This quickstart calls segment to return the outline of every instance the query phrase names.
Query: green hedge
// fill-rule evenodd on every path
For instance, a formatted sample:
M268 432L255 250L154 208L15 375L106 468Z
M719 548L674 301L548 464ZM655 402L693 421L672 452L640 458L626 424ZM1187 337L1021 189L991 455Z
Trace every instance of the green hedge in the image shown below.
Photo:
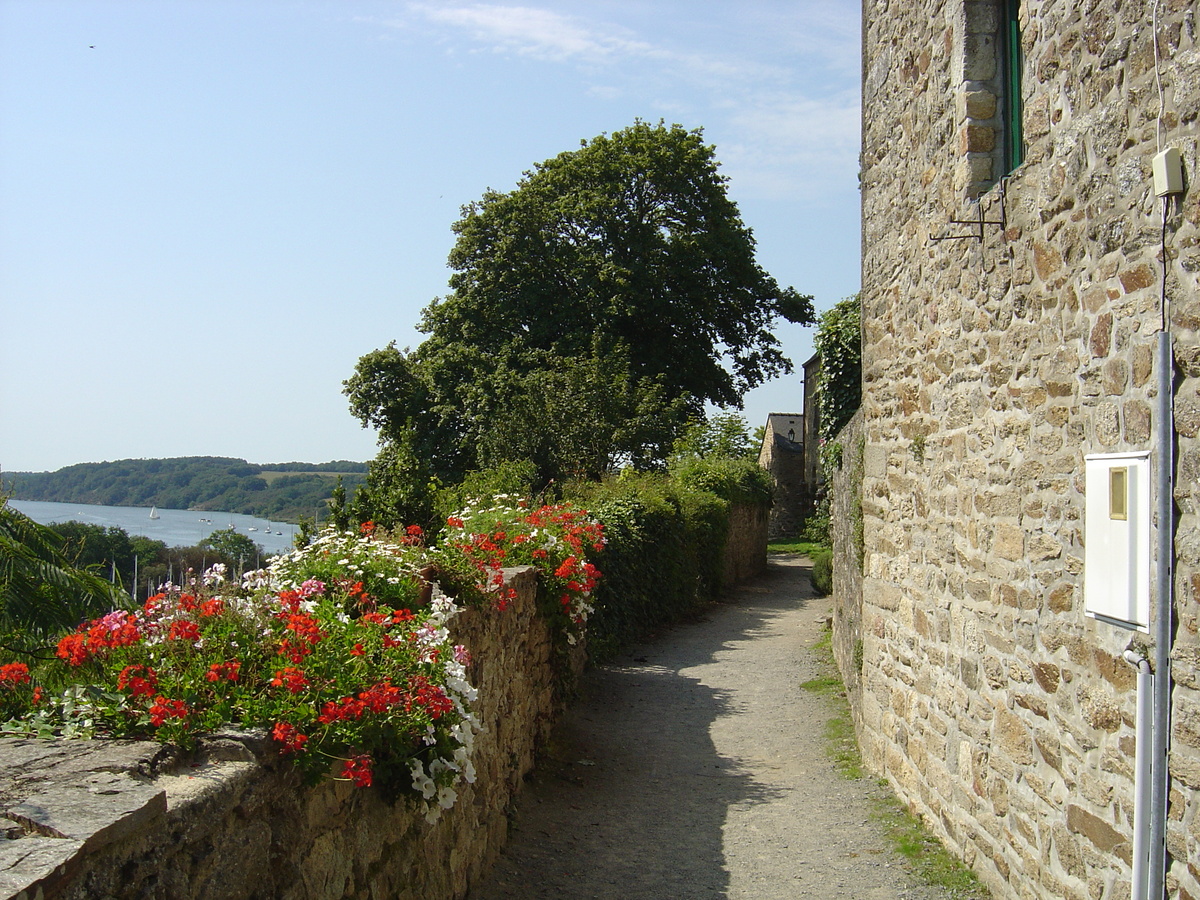
M815 590L821 595L827 596L833 593L832 556L832 550L820 550L812 554L812 567L810 575L810 579Z
M758 466L729 466L727 461L702 462L674 475L628 475L599 484L576 484L569 487L569 496L605 524L607 545L595 562L604 574L594 596L595 610L588 623L588 649L593 659L611 659L619 650L682 618L718 596L720 592L724 549L728 532L730 506L734 502L767 502L769 483Z

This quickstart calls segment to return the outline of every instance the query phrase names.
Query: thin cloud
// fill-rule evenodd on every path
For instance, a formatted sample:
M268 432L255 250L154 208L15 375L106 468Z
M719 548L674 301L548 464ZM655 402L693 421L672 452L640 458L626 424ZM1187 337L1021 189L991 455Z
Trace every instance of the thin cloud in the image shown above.
M616 57L632 55L645 56L655 54L651 45L636 40L611 28L605 29L587 25L579 20L547 10L523 6L474 5L470 6L439 6L411 4L410 11L433 23L451 26L468 32L475 41L492 45L496 48L551 61L581 60L588 62L604 62Z
M587 95L615 102L641 95L655 112L675 121L693 119L702 111L707 138L718 144L725 172L735 181L739 192L748 196L809 198L825 193L832 182L852 185L857 165L859 136L858 61L858 16L844 0L810 0L791 6L786 14L774 3L744 6L734 19L708 21L696 29L671 29L669 39L645 39L653 20L640 17L641 32L610 22L529 5L409 3L401 20L387 24L410 31L433 30L452 52L465 38L479 49L573 67L583 74Z
M724 127L735 138L721 142L723 167L742 195L765 198L785 196L808 200L827 194L831 184L853 185L858 166L861 114L857 93L817 98L800 98L785 95L761 98L732 115Z

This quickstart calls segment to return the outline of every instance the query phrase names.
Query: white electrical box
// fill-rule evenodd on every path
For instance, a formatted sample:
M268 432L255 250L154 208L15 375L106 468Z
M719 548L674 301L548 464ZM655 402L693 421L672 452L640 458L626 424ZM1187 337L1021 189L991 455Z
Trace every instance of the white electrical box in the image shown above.
M1151 477L1150 454L1145 452L1093 455L1085 457L1085 516L1084 597L1086 615L1123 627L1149 632L1151 571Z
M1152 174L1155 192L1157 196L1166 196L1183 192L1183 175L1182 156L1179 148L1171 147L1155 155L1152 160Z

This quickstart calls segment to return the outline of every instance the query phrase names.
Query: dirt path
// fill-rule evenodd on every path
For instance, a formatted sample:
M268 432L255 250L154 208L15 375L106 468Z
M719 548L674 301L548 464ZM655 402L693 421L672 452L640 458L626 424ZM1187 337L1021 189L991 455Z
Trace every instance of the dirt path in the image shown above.
M902 861L889 848L871 817L869 797L877 788L871 779L850 782L837 775L825 749L823 730L829 715L823 699L798 687L819 673L812 647L831 608L827 599L814 599L801 559L774 556L768 574L737 589L700 620L680 626L611 665L591 670L584 676L580 696L557 729L553 744L520 797L510 843L488 880L471 891L470 900L573 898L588 900L690 900L694 898L854 898L858 900L933 900L944 895L913 884Z

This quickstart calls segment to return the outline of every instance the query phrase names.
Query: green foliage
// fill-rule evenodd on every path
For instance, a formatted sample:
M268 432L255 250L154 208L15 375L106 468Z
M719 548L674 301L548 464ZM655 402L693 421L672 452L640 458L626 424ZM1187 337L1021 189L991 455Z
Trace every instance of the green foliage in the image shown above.
M827 749L840 775L851 780L863 777L862 766L852 719L846 697L844 685L838 673L832 647L832 630L828 626L813 648L820 673L817 677L801 684L802 689L822 696L827 702L831 715L826 721L824 732Z
M728 196L712 150L697 131L638 122L628 129L583 142L579 149L537 164L510 193L489 192L464 208L451 258L450 294L425 309L420 328L429 336L414 352L390 346L363 356L345 387L354 416L379 429L384 446L400 447L387 466L403 471L387 478L404 481L409 502L432 477L452 485L474 469L522 459L536 463L540 486L567 477L597 478L625 464L640 470L660 466L685 420L700 414L706 401L737 405L744 391L791 368L771 330L778 317L810 324L812 299L777 284L754 260L754 241ZM373 508L382 508L377 490L371 487Z
M824 597L833 594L833 576L832 551L828 549L822 549L812 555L812 567L810 575L810 579L815 590Z
M832 546L830 504L828 493L825 493L818 502L813 512L805 521L801 531L801 536L803 540L826 547Z
M795 554L809 557L811 559L812 555L822 549L828 549L828 545L804 540L786 540L769 541L768 548L768 554Z
M707 459L692 459L673 466L672 474L677 483L687 488L710 492L730 502L757 504L768 504L771 499L773 487L770 474L759 466L755 460L746 457L736 458L725 458L718 457Z
M17 631L25 638L37 640L56 630L72 626L90 615L125 604L128 600L119 589L91 573L76 567L64 552L64 540L52 530L36 523L8 505L6 497L0 505L0 639L6 640Z
M910 451L914 459L919 463L924 463L926 452L926 436L923 434L918 434L912 440L910 446Z
M420 457L408 435L399 440L381 441L380 453L369 465L366 482L358 488L345 516L339 516L337 506L331 507L335 517L341 519L342 527L348 527L357 522L373 521L385 528L393 528L415 523L431 530L437 523L435 499L440 481L431 473L427 458Z
M692 422L681 437L674 442L671 458L672 464L697 458L704 459L718 458L723 459L756 458L762 439L762 434L756 442L747 431L748 426L743 416L731 413L721 413L702 420Z
M263 548L248 537L239 533L233 528L214 531L197 545L202 549L212 551L221 563L225 564L231 571L240 571L250 568L257 568L258 563L264 555Z
M831 442L855 413L861 403L861 319L859 298L855 295L840 302L819 317L813 346L820 357L820 367L817 380L818 428L819 438Z
M442 488L436 492L434 503L438 520L429 531L434 534L442 527L447 519L472 504L484 499L502 495L523 498L533 497L537 473L536 465L527 459L501 463L494 467L469 473L460 484Z
M605 525L606 546L595 562L604 575L594 596L595 611L589 622L589 650L596 659L610 658L622 648L687 615L718 595L728 522L729 502L711 492L690 488L662 475L646 474L610 480L600 484L576 484L569 487L570 494Z
M908 861L916 875L923 883L936 886L957 900L990 900L991 892L964 864L950 853L925 827L921 820L910 813L894 796L889 795L875 800L875 818L882 826L886 835L899 852Z
M860 436L856 444L850 475L850 488L852 495L850 514L851 520L851 536L855 555L860 571L865 564L865 523L863 509L863 488L866 436Z
M4 473L3 481L16 499L123 506L157 506L163 508L215 510L253 515L281 521L297 521L299 516L324 505L339 475L345 478L349 487L363 481L366 464L341 461L320 464L288 463L257 465L239 459L215 457L189 457L170 459L130 460L79 464L48 473Z

